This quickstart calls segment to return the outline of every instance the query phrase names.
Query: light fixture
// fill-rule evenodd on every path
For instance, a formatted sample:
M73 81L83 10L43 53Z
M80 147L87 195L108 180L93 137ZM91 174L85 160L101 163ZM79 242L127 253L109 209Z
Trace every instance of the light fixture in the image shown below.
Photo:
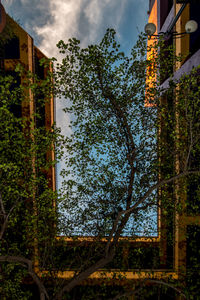
M156 37L163 36L165 40L172 36L175 37L179 37L184 34L189 33L189 34L194 32L197 30L198 26L197 22L193 20L190 20L186 23L185 28L185 32L179 33L173 31L173 29L175 25L182 13L186 6L191 0L182 0L178 3L182 3L182 5L176 16L174 18L170 24L166 32L159 32L156 36L155 34L156 30L156 26L154 23L150 23L146 24L144 29L146 34L151 37L152 36Z
M186 33L191 33L195 32L198 28L198 23L197 22L193 20L189 20L185 25L185 29Z
M151 37L151 36L156 37L164 36L162 37L167 38L171 36L176 37L178 37L185 34L190 34L195 32L198 28L198 23L194 20L189 20L185 25L185 32L183 32L179 33L167 30L166 32L160 32L156 35L155 36L156 29L156 25L153 23L148 23L146 24L144 29L146 34Z
M156 31L156 25L153 23L148 23L146 24L144 30L145 28L145 33L150 36L154 35L154 34Z

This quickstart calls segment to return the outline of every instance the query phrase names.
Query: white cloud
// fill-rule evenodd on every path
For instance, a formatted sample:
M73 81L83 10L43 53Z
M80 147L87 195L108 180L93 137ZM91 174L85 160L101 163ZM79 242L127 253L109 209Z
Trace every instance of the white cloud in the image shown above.
M85 9L86 13L86 15L91 24L97 24L101 22L103 17L102 10L106 9L106 8L110 3L111 5L111 1L109 0L100 1L96 0L92 0L94 1L90 1L88 5L87 5ZM113 3L113 0L112 2Z
M43 27L35 26L34 30L42 39L41 44L38 46L49 56L57 56L58 52L55 45L61 38L65 41L74 36L80 38L82 45L87 46L88 43L96 42L98 38L103 36L106 27L118 27L118 26L123 15L124 8L127 0L122 1L118 0L69 0L64 1L62 0L49 0L49 11L52 17L50 21L47 21ZM106 21L104 20L106 15Z
M66 107L66 100L63 98L59 99L56 99L56 124L57 122L60 128L61 126L62 132L62 134L70 136L69 135L71 134L71 130L68 125L69 125L70 121L70 117L64 111L63 113L63 108Z
M58 49L56 48L56 44L60 39L66 41L71 37L78 37L81 41L82 46L86 46L90 43L95 43L100 38L102 38L106 28L115 26L116 29L119 26L127 0L74 0L49 0L49 4L48 11L51 16L50 20L46 22L44 26L35 26L34 31L42 38L39 47L46 55L50 57L54 56L59 58ZM62 110L65 106L65 99L57 100L56 109L57 125L62 128L62 132L67 135L70 134L70 130L68 126L69 122L69 117Z
M41 45L38 46L49 56L56 56L57 54L56 43L61 39L65 39L69 37L71 32L73 34L76 30L76 26L75 22L80 0L76 0L75 4L71 1L64 2L61 0L54 1L50 0L49 3L49 9L52 16L51 20L46 23L43 27L35 27L36 32L42 39Z
M56 45L57 42L62 39L66 42L70 37L76 37L81 40L81 45L85 47L89 44L98 42L103 36L107 27L114 28L118 31L118 38L120 37L119 30L121 21L126 20L125 11L128 5L137 3L137 8L134 12L138 15L142 23L144 19L144 7L148 1L146 0L66 0L2 0L2 3L10 15L20 20L26 30L32 35L34 39L39 41L38 47L49 57L59 57ZM69 129L70 117L61 110L65 107L66 99L56 99L56 121L58 126L62 128L62 133L68 135L72 132L70 128ZM57 169L59 170L64 166L64 162L61 162ZM135 20L135 15L131 18ZM58 178L58 182L60 183L60 178ZM126 43L124 39L123 43Z
M15 0L9 0L5 1L7 0L2 0L2 3L5 7L5 5L10 6L11 6L14 1Z

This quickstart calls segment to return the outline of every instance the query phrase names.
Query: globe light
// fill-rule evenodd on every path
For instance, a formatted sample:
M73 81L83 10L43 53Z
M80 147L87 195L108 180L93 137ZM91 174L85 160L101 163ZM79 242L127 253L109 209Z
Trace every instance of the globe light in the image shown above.
M192 33L196 31L198 27L198 23L197 22L193 20L189 20L185 25L185 29L186 33Z
M146 24L144 29L146 34L151 36L152 35L156 32L156 25L153 23L148 23Z

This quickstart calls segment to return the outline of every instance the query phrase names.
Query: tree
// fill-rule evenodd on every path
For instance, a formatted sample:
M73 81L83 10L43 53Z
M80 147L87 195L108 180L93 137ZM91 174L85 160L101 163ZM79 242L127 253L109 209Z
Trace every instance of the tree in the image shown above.
M46 293L44 287L35 272L34 267L38 260L38 252L41 246L44 248L48 247L48 243L55 235L55 229L49 226L55 223L56 217L56 212L52 205L57 197L56 193L50 188L47 172L51 165L55 163L47 158L49 153L52 149L56 139L59 135L59 131L54 128L48 130L43 126L38 125L41 118L41 110L36 109L35 113L31 114L27 113L29 105L32 100L29 94L34 93L35 98L37 98L37 107L43 107L48 100L51 94L51 85L47 77L43 82L18 65L15 71L7 72L1 71L0 78L0 116L1 120L0 127L0 135L1 139L0 146L0 219L1 223L0 232L0 241L1 281L0 294L2 299L29 299L31 291L25 288L24 281L32 279L39 288L41 294ZM45 259L45 253L40 255L40 259ZM45 98L40 95L45 94Z
M10 80L6 76L1 77L1 111L2 119L1 128L2 142L1 195L1 260L4 286L0 291L3 297L18 298L27 299L31 298L30 292L34 285L27 282L31 276L39 290L39 299L110 299L125 299L130 295L145 299L152 293L158 293L158 286L160 295L173 294L181 294L186 298L181 282L165 281L149 277L117 287L114 282L126 279L126 274L117 273L116 269L123 271L130 269L151 269L150 274L161 267L159 248L150 242L146 248L139 246L131 246L130 242L142 235L151 235L157 233L156 220L158 207L166 224L165 229L169 244L173 246L175 236L169 234L171 227L175 226L170 217L175 212L182 212L184 208L183 203L171 197L173 190L179 190L181 183L186 193L188 183L187 179L199 173L199 163L195 167L193 162L199 147L199 90L197 86L198 76L186 76L177 82L173 78L173 72L171 65L182 58L175 56L173 49L163 49L163 41L151 45L146 51L146 38L142 35L128 57L123 53L115 39L115 32L109 29L99 45L91 45L84 49L80 48L78 40L72 39L66 44L61 40L57 46L65 56L54 72L54 89L56 96L66 98L66 112L72 114L71 121L72 134L64 139L56 130L48 132L43 128L36 129L31 121L14 117L11 106L13 102L21 103L26 95L22 86L9 92ZM55 196L49 188L43 174L49 163L43 158L47 147L52 147L52 142L56 143L57 158L64 152L67 167L62 171L63 187L58 199L59 210L55 215L55 210L49 206ZM95 290L90 286L81 286L83 282L88 283L88 277L99 270L103 272L114 270L110 286L103 280L98 282ZM43 83L29 81L28 88L39 94L41 88L47 92L49 80L45 79ZM35 240L38 248L36 263L39 259L41 273L37 273L32 265L33 254L32 250ZM59 280L58 271L74 270L72 279ZM167 89L159 85L166 74L170 79ZM55 238L56 232L71 238L67 244L64 237ZM30 199L36 199L38 213L34 214L33 203ZM42 194L35 192L42 183ZM15 282L14 289L10 288L13 277ZM146 58L147 51L152 54ZM57 227L51 225L55 220ZM151 81L145 79L151 75ZM152 102L147 107L143 104ZM179 168L175 167L178 160ZM16 230L16 237L12 236Z
M85 272L85 264L80 263L78 268L80 272L62 290L67 291L78 284L79 280L104 267L111 262L116 254L120 238L126 236L134 237L140 234L151 235L155 228L157 207L160 206L167 243L173 247L175 226L172 216L176 213L183 213L185 208L181 200L173 197L173 193L178 193L180 198L180 185L182 185L182 195L187 193L188 178L192 178L192 173L199 173L199 163L192 163L196 156L199 142L199 124L198 120L199 108L199 95L197 70L193 70L190 75L182 77L177 80L173 77L173 66L185 58L176 56L173 47L166 47L166 42L161 40L151 44L146 49L146 38L141 35L130 55L126 56L116 41L114 30L108 30L102 41L97 45L91 45L85 49L81 49L78 40L72 39L66 44L61 40L58 45L64 56L62 63L58 67L58 72L56 80L60 86L59 92L67 99L65 111L72 114L72 135L66 139L66 158L67 172L63 171L64 180L63 195L66 199L61 206L64 220L61 230L66 236L80 235L93 236L99 241L102 237L106 237L106 242L101 252L100 260L96 259L95 264L88 259L88 267ZM167 88L161 85L165 78L169 78ZM152 262L151 268L157 268Z

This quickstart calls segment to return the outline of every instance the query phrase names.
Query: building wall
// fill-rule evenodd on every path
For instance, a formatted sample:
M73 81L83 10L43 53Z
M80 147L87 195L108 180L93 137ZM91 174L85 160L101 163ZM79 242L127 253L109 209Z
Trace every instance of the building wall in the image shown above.
M193 68L200 65L200 17L199 13L200 9L200 1L192 1L188 3L178 20L173 30L179 33L185 31L185 25L188 20L192 19L198 22L199 29L191 35L187 34L184 35L180 38L173 38L172 42L175 48L176 55L183 55L185 59L181 62L179 62L174 65L174 78L178 79L185 73L189 75ZM196 230L195 236L199 236L200 228L200 218L199 209L197 209L191 213L189 215L186 208L182 213L176 213L174 220L174 238L173 265L174 269L178 276L179 280L185 280L185 276L189 267L191 268L190 263L192 259L191 256L192 251L191 247L192 239L197 242L192 234L192 228ZM182 4L175 0L162 0L152 1L150 0L150 7L149 22L153 22L157 28L157 33L162 32L166 32L170 24L181 8ZM181 198L182 206L186 207L190 200L188 192L183 192L183 186L189 183L186 178L182 183L182 185L175 184L174 190L175 200L176 201ZM160 226L161 230L161 248L163 249L164 257L164 261L167 260L166 242L164 242L167 238L165 231L165 221L161 214ZM177 137L180 132L179 121L180 116L176 114L176 131ZM175 161L174 166L178 174L180 169L179 158L175 156ZM169 79L167 78L162 84L163 89L169 87ZM196 260L200 260L200 255L196 252ZM176 105L176 95L174 95L173 103ZM196 183L196 187L192 191L193 195L198 187ZM196 159L196 165L200 164L197 157ZM196 204L200 206L200 202Z
M47 77L47 73L52 71L52 64L46 67L40 65L40 59L48 59L34 44L33 38L18 24L8 15L6 15L6 26L4 30L1 34L1 39L3 34L9 39L3 45L0 50L0 71L4 74L9 74L15 77L17 76L17 83L26 85L26 81L30 79L33 84L35 74L38 78L37 81L43 80ZM54 100L53 95L47 99L45 95L38 95L43 100L38 102L38 96L31 91L29 88L25 93L25 97L22 102L22 104L14 108L14 112L15 116L23 117L28 126L28 133L30 129L29 125L33 126L33 129L42 127L50 131L54 121ZM44 170L38 170L36 163L36 156L32 160L32 166L33 174L38 174L43 176L48 183L49 188L55 191L56 187L55 182L55 167L51 166ZM43 191L43 187L42 184L38 184L35 189L32 198L30 199L31 207L35 216L38 215L37 209L38 209L37 199ZM33 256L34 268L38 267L38 242L37 238L34 238L33 245ZM45 157L46 161L54 161L55 157L55 154L53 150L48 150ZM20 64L24 67L25 73L20 77L16 74L15 69L18 64ZM34 223L33 231L38 232L37 224ZM33 76L29 79L26 72L30 72ZM49 203L50 207L55 207L55 203ZM38 112L41 118L36 117ZM43 105L39 104L43 102ZM56 224L52 224L50 226L54 225Z
M14 74L15 66L20 63L24 67L26 71L30 71L32 74L36 74L39 78L44 79L47 74L48 70L52 70L52 66L49 66L49 68L45 68L39 64L40 59L47 58L34 44L33 38L19 25L8 15L6 17L6 21L13 35L12 39L5 45L4 49L1 49L0 62L1 70L6 73L10 73ZM30 120L35 119L35 115L37 104L37 100L32 93L30 89L27 95L28 101L24 101L22 104L21 111L22 116ZM54 122L54 101L53 96L45 102L45 107L43 113L43 117L41 122L49 131ZM55 191L55 168L51 167L47 173L47 177L49 182L49 186ZM54 160L54 152L52 151L49 153L47 153L47 159ZM22 76L19 80L22 84L28 79ZM38 126L36 119L33 126Z
M187 245L187 234L192 237L192 227L186 227L200 225L200 216L191 216L185 214L180 216L176 215L176 221L178 225L175 234L175 243L173 261L173 268L166 264L167 259L167 255L165 239L166 236L164 220L160 219L160 227L163 231L159 237L145 240L140 239L133 241L122 241L121 245L123 261L127 266L123 273L124 275L124 281L128 281L148 278L152 273L148 264L152 264L150 261L151 253L147 251L146 263L144 257L144 251L141 249L141 256L144 262L143 271L133 270L136 268L130 255L135 256L134 249L140 247L146 250L152 247L158 248L158 244L164 255L158 254L162 259L155 268L154 273L154 278L164 280L169 277L175 279L179 279L180 269L186 263L188 252L186 251ZM43 69L38 63L41 58L45 58L45 56L38 48L34 46L34 41L17 23L7 16L7 20L11 25L15 33L19 40L19 51L15 51L15 57L1 57L1 66L6 71L13 71L17 63L21 62L27 70L35 73L43 79L47 70ZM154 22L157 26L157 32L166 31L170 23L180 7L180 4L176 4L170 1L156 0L150 2L150 9L149 22ZM183 39L175 40L176 52L187 55L184 64L175 66L175 76L181 76L185 71L190 72L193 66L197 66L200 62L199 48L191 56L188 52L190 47L191 39L186 35ZM44 110L44 117L43 122L49 130L54 120L53 98L48 102L46 102ZM37 105L36 100L29 90L30 102L24 104L22 108L22 115L32 119ZM178 32L183 31L185 21L189 20L190 12L190 6L188 5L177 23L176 28ZM102 272L100 271L95 273L88 279L99 284L99 279L112 279L112 272ZM54 168L49 168L48 173L49 184L55 191L55 172ZM73 270L66 270L66 272L59 272L59 265L58 268L58 276L62 279L70 279L74 274ZM116 281L117 284L121 284L120 272L118 262L112 268L114 273L118 272L119 277ZM54 152L47 153L47 157L54 160ZM163 83L165 86L169 83L167 79ZM24 78L20 79L23 83ZM70 240L65 243L73 242ZM91 242L87 241L88 245Z

